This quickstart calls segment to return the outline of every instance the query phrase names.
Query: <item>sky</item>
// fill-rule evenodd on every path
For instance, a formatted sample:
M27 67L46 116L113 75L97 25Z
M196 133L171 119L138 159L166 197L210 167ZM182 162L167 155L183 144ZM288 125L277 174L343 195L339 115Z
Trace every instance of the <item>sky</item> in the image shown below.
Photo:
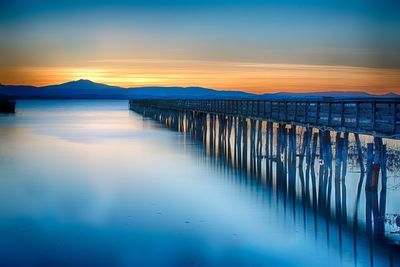
M82 79L126 87L153 86L199 86L224 90L240 90L257 93L282 92L345 91L364 91L375 93L400 92L400 0L283 0L279 1L263 0L168 0L99 0L65 1L1 0L0 8L0 84L36 85L40 86Z

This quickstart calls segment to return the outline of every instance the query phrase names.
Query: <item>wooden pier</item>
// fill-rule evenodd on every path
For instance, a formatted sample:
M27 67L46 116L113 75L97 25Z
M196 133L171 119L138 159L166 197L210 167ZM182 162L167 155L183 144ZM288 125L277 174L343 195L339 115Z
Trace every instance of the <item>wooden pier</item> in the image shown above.
M165 99L140 99L130 100L130 105L137 105L145 107L150 107L162 109L182 110L220 114L243 117L259 120L265 120L280 123L290 124L340 132L348 132L371 135L378 137L382 137L400 139L400 98L376 98L354 99L341 99L337 100L329 98L318 100L224 100L217 100Z
M360 172L357 189L355 207L359 205L363 187L365 192L365 219L367 232L381 238L385 236L387 165L386 145L381 138L400 139L400 99L355 99L298 101L240 100L182 100L136 99L129 102L130 109L142 115L153 119L174 130L185 133L204 144L207 155L218 158L234 169L270 187L274 186L283 193L284 200L291 198L294 203L299 198L314 211L346 225L351 216L353 223L357 224L359 214L349 214L346 203L349 195L355 193L346 191L346 180L349 155L356 164ZM370 135L374 138L361 138L360 134ZM334 206L335 214L331 213Z

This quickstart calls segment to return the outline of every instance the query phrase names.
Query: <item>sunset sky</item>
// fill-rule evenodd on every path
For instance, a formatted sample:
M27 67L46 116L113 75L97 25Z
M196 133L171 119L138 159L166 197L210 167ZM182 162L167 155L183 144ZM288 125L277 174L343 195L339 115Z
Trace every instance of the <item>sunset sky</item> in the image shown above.
M258 0L215 0L148 0L56 1L2 0L0 6L0 83L11 84L48 85L82 78L123 87L152 86L200 86L225 90L232 89L260 93L283 91L297 92L335 90L367 91L373 93L400 92L400 0L284 0L280 1Z

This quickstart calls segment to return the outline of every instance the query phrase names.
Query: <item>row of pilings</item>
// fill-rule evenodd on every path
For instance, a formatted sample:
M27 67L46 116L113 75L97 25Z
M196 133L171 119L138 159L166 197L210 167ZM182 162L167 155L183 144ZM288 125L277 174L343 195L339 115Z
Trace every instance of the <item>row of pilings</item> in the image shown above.
M375 237L383 237L385 232L386 188L387 175L386 170L386 147L383 143L381 138L374 138L372 142L367 143L367 151L361 143L359 134L354 134L335 132L324 129L297 126L289 123L274 122L223 114L198 112L189 110L185 111L179 111L138 106L132 105L131 109L145 116L158 121L167 127L176 131L190 134L192 138L204 144L206 155L226 164L240 173L260 183L267 188L275 188L278 194L293 205L300 200L304 208L312 209L316 217L318 213L328 220L334 220L346 228L351 220L350 229L360 230L358 212L361 201L361 196L365 196L365 230ZM348 160L349 156L355 159L358 163L359 174L357 190L349 193L346 189L346 178L348 170ZM354 202L355 209L352 214L347 213L349 199Z

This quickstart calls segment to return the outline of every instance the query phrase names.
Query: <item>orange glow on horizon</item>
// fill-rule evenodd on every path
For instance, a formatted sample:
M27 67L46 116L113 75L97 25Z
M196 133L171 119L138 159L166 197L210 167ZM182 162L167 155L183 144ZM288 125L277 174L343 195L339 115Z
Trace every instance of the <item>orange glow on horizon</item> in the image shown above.
M39 86L62 83L73 80L88 79L96 82L125 87L160 86L198 86L222 90L237 90L255 93L288 92L341 91L362 91L379 94L391 92L400 92L400 69L383 69L359 67L312 65L290 64L273 64L238 62L199 61L185 60L153 60L143 59L141 60L103 60L87 62L84 66L70 67L14 67L0 68L0 82L4 84L32 85Z

